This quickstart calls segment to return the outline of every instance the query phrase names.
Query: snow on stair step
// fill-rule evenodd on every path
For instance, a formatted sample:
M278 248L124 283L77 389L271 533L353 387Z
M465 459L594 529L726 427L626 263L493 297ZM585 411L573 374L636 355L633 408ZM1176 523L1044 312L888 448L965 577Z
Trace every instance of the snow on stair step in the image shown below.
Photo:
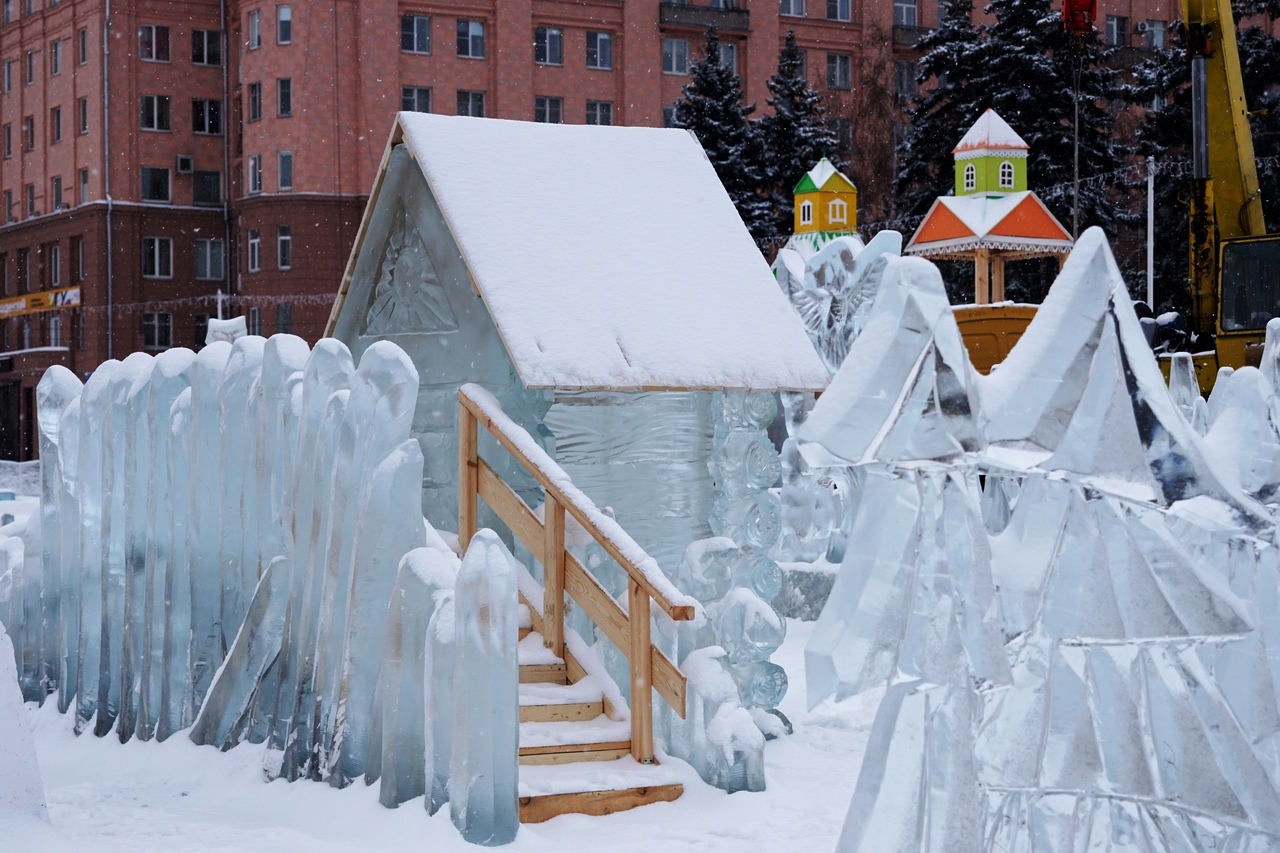
M528 682L519 684L520 722L545 722L593 720L605 712L603 693L590 677L571 684Z
M565 813L604 815L656 802L670 802L680 797L683 792L680 774L672 767L640 764L628 755L617 759L584 763L537 765L521 765L519 772L518 796L522 823L537 823Z
M521 764L559 764L583 761L604 761L622 757L630 751L630 723L626 720L613 720L603 715L591 720L568 722L520 722L520 737L519 760Z
M544 645L542 635L538 633L530 633L519 640L517 648L519 669L519 680L520 684L535 683L553 683L563 685L567 683L567 671L564 660L555 654Z

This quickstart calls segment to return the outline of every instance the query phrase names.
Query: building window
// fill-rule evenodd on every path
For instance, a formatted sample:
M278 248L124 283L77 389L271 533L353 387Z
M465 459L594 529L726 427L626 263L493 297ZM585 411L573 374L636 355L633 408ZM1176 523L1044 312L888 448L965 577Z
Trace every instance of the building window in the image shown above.
M248 84L248 121L253 122L260 120L262 116L262 89L260 81Z
M976 167L971 163L964 166L963 177L963 184L965 192L973 192L976 188Z
M277 43L282 45L291 43L292 29L292 21L291 6L287 5L282 5L277 7Z
M288 117L292 115L292 83L291 78L279 78L277 81L277 97L278 115L282 117Z
M83 168L79 170L79 204L87 204L89 200L89 172L88 168Z
M1150 50L1164 50L1166 46L1166 22L1159 20L1147 20L1145 23L1144 35L1146 48Z
M14 60L10 59L3 60L3 91L6 93L12 91L13 71Z
M719 64L723 67L728 69L735 74L737 73L737 45L730 43L721 42L719 45Z
M80 97L77 103L77 130L79 134L87 134L89 129L89 103L87 97Z
M459 57L484 58L484 22L467 20L457 20L457 53Z
M35 80L35 51L27 51L26 55L26 68L25 81L26 85L32 85Z
M281 270L286 270L290 269L292 264L291 231L290 226L284 225L279 225L277 231L277 267Z
M829 88L846 90L851 89L851 57L846 54L827 54L827 83Z
M25 248L18 250L16 261L17 263L17 277L22 292L26 293L31 291L31 284L29 254L29 250Z
M12 123L7 123L3 125L3 155L4 159L9 159L12 155Z
M829 222L836 223L847 224L847 202L837 199L829 202L828 217Z
M64 207L63 196L63 184L61 175L52 176L50 183L51 195L51 202L54 210L60 210Z
M781 0L781 9L780 13L785 16L792 16L803 17L805 13L804 10L804 0Z
M291 190L293 186L293 156L291 152L278 152L278 188L281 190Z
M48 345L52 347L63 347L62 332L62 321L60 317L54 316L49 318L48 323Z
M535 62L540 64L559 65L563 64L562 48L564 43L561 29L544 27L536 27L535 31L534 48Z
M918 9L916 0L894 0L894 26L913 27L917 26L918 18Z
M251 155L247 161L247 181L249 193L253 194L262 192L262 170L261 155Z
M48 284L50 288L56 288L61 286L61 259L60 246L56 243L46 246L46 257L48 280Z
M894 62L895 78L895 91L899 103L906 104L915 98L917 94L917 63L912 60L898 60Z
M586 46L586 64L588 68L597 69L612 69L613 65L612 56L612 37L610 33L596 32L588 32Z
M535 101L535 122L550 123L562 123L562 99L556 97L536 96Z
M215 66L221 66L221 32L214 30L194 30L192 34L192 64Z
M85 280L85 257L84 238L80 236L71 238L71 258L73 266L72 271L72 280L77 282Z
M172 314L157 312L143 312L143 340L144 348L148 350L163 350L172 346Z
M675 107L672 105L664 105L662 109L662 127L667 128L671 128L675 127Z
M663 40L663 60L662 69L664 73L684 75L688 73L688 41L684 39L668 38Z
M143 276L149 278L172 278L172 239L165 237L143 237Z
M13 16L12 12L13 10L13 0L4 0L3 5L3 23L7 24L11 23Z
M24 132L23 146L25 151L33 151L35 148L35 131L34 116L28 116L24 118L23 134Z
M999 167L999 186L1003 189L1012 189L1014 186L1014 167L1012 163L1008 161L1002 161Z
M427 87L402 87L402 111L429 113L431 106L431 90Z
M457 94L457 114L461 116L484 117L485 113L485 98L483 92L459 90Z
M77 64L84 65L88 63L89 53L89 35L87 27L81 27L77 33Z
M260 13L257 9L248 13L247 34L247 45L248 49L253 50L260 48L261 44L261 28Z
M1128 43L1128 17L1108 15L1106 19L1105 36L1107 45L1115 47L1125 47Z
M248 248L247 258L248 272L255 273L260 270L261 262L261 241L259 229L249 229L247 238Z
M289 334L292 330L292 303L280 303L277 307L277 333L282 334Z
M141 127L146 130L167 131L171 130L170 111L170 96L148 95L143 94L141 98Z
M430 17L421 15L401 15L401 51L420 54L430 54L431 50L430 27Z
M193 98L193 132L201 134L220 135L222 131L221 120L221 100Z
M202 313L197 313L193 315L193 349L199 351L203 346L207 338L209 315Z
M813 220L813 207L811 202L807 200L801 203L800 214L801 224L811 224Z
M221 203L221 172L212 170L195 170L192 177L193 195L193 203L199 205Z
M827 0L827 19L846 22L851 20L851 0Z
M164 202L170 201L170 169L143 166L141 170L142 192L143 201Z
M50 42L50 76L57 76L61 74L62 68L62 62L61 39Z
M613 125L613 118L612 103L605 101L587 101L586 106L586 124L591 125Z
M196 239L195 244L195 278L199 280L223 280L223 239Z
M170 58L169 28L165 26L143 25L139 29L139 58L145 61L168 62Z
M247 334L256 336L261 334L261 308L256 306L248 308L247 317Z

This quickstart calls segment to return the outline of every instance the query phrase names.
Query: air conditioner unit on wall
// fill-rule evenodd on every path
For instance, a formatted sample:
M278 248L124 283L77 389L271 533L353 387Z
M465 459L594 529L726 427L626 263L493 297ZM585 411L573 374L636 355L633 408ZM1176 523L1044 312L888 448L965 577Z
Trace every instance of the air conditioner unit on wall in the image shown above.
M192 155L184 154L179 154L176 159L176 172L180 174L189 174L193 172L193 159Z
M1148 28L1148 24L1144 21L1139 21L1136 26L1136 31L1139 33L1145 33Z

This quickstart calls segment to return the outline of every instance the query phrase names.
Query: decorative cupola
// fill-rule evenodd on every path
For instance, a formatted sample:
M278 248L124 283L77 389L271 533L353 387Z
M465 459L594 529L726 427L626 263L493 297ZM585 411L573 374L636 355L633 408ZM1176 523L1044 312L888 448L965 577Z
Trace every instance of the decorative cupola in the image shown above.
M856 232L857 189L849 178L838 169L824 156L799 182L794 189L794 234L815 232L844 233Z
M1029 146L995 111L988 108L969 130L953 150L955 170L955 195L961 195L1020 192L1027 190L1027 161Z

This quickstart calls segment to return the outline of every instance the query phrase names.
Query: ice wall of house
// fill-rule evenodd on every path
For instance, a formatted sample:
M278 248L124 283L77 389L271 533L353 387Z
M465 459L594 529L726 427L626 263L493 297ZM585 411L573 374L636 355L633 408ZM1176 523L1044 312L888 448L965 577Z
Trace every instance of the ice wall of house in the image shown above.
M425 462L422 495L424 515L440 530L456 530L458 387L472 381L493 392L510 416L550 447L549 436L540 423L551 403L550 393L524 390L489 313L471 281L465 261L451 235L438 204L403 145L391 152L380 200L373 211L349 287L349 294L334 330L333 336L347 343L356 359L376 340L392 341L409 355L418 371L420 383L412 434L419 441ZM531 481L496 443L482 432L481 449L497 470L531 505L539 502ZM481 523L492 524L495 520L483 509Z

